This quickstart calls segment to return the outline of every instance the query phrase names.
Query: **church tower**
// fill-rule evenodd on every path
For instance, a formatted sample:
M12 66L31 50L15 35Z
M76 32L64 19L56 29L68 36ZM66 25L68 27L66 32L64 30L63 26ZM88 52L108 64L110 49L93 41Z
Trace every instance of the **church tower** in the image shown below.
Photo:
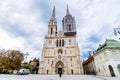
M76 34L76 29L75 18L73 17L72 16L69 11L68 5L67 4L66 15L63 19L62 21L63 23L63 27L64 35L67 36L75 36Z
M57 23L55 15L55 6L54 6L52 15L48 25L48 36L51 37L55 37L57 33Z
M63 30L61 31L57 31L57 23L55 13L55 5L53 9L52 15L48 24L48 33L45 37L45 39L42 51L41 59L39 69L39 73L42 74L59 74L57 73L62 72L62 74L83 74L82 61L80 59L80 50L78 46L78 43L76 41L76 31L75 18L73 17L72 16L69 12L68 6L67 5L66 15L63 19L62 21L63 25Z

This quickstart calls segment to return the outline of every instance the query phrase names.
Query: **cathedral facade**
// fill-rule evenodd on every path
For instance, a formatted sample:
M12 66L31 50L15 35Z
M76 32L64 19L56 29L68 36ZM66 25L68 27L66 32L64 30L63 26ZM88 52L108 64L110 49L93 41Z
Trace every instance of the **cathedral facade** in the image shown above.
M39 73L42 74L59 74L57 73L62 72L62 74L82 74L83 72L82 63L80 59L80 51L78 45L78 43L76 41L76 32L77 34L76 29L75 18L71 15L69 11L68 7L67 5L66 14L64 18L63 17L62 24L63 24L62 27L63 30L62 31L58 31L56 18L55 15L55 7L53 8L53 12L50 20L48 26L48 33L45 37L44 45L43 46L41 59L39 69Z

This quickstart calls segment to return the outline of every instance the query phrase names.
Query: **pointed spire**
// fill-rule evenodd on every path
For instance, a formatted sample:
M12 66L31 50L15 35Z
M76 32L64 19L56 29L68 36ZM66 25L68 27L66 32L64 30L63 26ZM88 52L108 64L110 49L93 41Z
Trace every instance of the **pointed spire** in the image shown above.
M55 18L55 7L54 5L52 16L52 18Z
M55 26L57 22L55 16L55 5L53 9L52 15L49 22L50 25L53 24L51 25L55 24Z
M66 15L70 15L68 5L67 3Z

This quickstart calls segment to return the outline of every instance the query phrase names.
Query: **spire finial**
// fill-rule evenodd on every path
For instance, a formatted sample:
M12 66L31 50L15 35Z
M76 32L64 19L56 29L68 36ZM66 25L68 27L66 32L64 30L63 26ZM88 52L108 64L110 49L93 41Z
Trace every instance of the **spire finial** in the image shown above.
M55 5L53 9L52 17L55 18Z
M70 15L69 11L68 4L67 5L66 15Z

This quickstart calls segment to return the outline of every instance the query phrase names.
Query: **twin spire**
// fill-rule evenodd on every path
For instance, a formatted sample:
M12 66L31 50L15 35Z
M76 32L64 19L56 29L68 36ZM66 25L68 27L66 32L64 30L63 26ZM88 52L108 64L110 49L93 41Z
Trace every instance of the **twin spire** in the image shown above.
M55 7L54 5L52 16L52 18L55 18Z
M52 16L51 18L55 18L55 7L54 5ZM70 15L69 9L67 4L66 11L66 15Z
M70 15L68 6L67 4L66 15Z

